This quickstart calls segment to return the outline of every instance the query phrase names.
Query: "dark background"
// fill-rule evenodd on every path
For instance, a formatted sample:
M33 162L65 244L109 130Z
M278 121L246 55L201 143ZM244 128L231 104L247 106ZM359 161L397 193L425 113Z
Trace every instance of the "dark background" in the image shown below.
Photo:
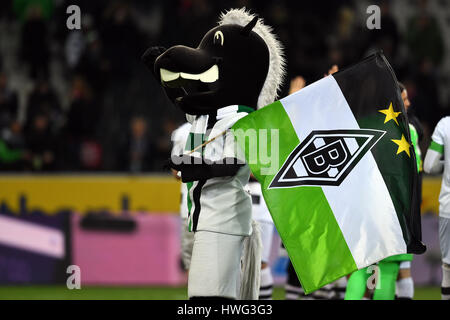
M397 76L407 87L413 110L424 127L424 136L420 143L424 153L435 125L450 109L450 64L448 50L450 34L450 2L445 0L343 1L259 1L155 0L118 1L106 0L15 0L0 2L0 170L10 172L141 172L163 171L163 161L170 156L170 133L185 121L183 114L168 102L161 89L140 61L140 57L147 47L154 45L171 46L177 44L196 46L206 32L216 24L220 13L229 8L246 6L272 26L285 47L288 73L281 97L288 94L290 79L301 74L308 84L321 78L334 63L342 68L358 61L375 50L382 49L395 70ZM381 7L381 30L370 30L366 27L367 7L372 3ZM81 8L82 30L68 30L66 8L74 3Z

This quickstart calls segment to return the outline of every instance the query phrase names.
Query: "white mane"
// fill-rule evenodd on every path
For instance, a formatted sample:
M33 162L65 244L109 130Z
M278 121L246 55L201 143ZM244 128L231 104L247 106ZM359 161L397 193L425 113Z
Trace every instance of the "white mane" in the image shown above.
M283 52L283 48L273 32L272 27L264 24L262 19L260 17L252 30L258 34L265 42L269 49L270 60L268 73L262 89L259 96L257 104L258 109L273 102L277 99L285 74L285 60ZM245 26L256 16L243 8L238 9L232 9L221 14L219 22L219 25L234 24Z

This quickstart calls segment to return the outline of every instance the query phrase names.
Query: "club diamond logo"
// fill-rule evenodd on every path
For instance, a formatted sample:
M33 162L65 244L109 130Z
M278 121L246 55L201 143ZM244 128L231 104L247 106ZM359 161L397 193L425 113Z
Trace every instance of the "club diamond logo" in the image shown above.
M382 138L386 131L366 129L360 129L356 130L344 130L314 131L298 146L293 150L283 165L270 184L269 188L297 187L298 186L339 186L346 177L368 151Z

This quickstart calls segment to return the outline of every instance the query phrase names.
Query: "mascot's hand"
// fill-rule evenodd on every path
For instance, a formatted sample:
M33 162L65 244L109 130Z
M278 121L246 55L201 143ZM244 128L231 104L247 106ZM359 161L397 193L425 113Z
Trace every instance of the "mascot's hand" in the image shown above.
M183 157L185 156L172 156L166 160L165 167L169 169L174 169L172 170L180 171L185 168L186 165L183 162Z
M191 174L190 174L192 170L193 158L187 155L183 155L181 156L173 156L167 159L164 166L165 168L176 171L181 173L181 178L183 182L188 182L198 180L200 179L192 179ZM189 176L189 181L187 181L187 180Z
M156 46L154 47L149 47L144 53L141 58L141 59L153 74L154 72L154 65L157 58L159 56L165 52L166 48L160 46Z
M166 161L166 165L165 165L167 168L182 172L182 173L191 170L193 166L197 166L201 165L203 161L202 159L197 157L193 157L189 155L182 155L180 156L172 156Z

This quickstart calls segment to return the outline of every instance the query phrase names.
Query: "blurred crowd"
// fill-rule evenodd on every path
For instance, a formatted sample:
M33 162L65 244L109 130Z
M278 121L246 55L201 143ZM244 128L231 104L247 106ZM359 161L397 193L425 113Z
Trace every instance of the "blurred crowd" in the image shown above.
M381 30L368 30L366 24L367 12L358 10L358 0L326 1L307 1L231 0L219 1L197 0L138 0L134 1L118 0L14 0L0 2L0 38L6 34L16 40L17 45L12 49L4 44L0 51L0 171L100 171L143 172L162 171L164 162L170 155L170 133L184 121L183 114L168 102L159 86L140 62L140 57L149 45L162 45L168 47L175 44L196 46L206 32L216 23L219 13L227 8L247 6L264 18L268 24L272 25L285 46L290 79L300 74L308 84L320 78L332 64L343 68L360 60L375 50L382 49L394 68L399 79L406 85L415 114L425 128L421 148L426 150L430 135L437 121L450 110L440 97L450 94L441 84L448 79L442 67L448 55L444 39L449 36L429 9L427 0L413 0L408 2L414 9L414 14L407 18L407 28L400 28L391 9L392 1L371 1L381 7ZM68 30L66 26L66 8L74 3L81 8L81 30ZM439 5L449 9L450 3L440 0ZM30 84L30 90L21 90L25 81ZM288 80L281 96L288 94Z

